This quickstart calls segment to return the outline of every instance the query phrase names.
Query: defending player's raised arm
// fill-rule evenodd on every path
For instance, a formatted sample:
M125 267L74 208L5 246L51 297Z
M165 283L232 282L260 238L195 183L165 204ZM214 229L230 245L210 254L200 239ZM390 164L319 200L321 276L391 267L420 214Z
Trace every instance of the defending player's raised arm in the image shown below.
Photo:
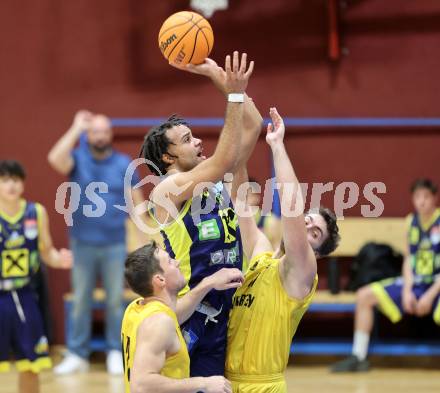
M174 322L168 315L162 314L156 314L144 320L138 329L136 340L136 348L133 361L133 366L130 371L130 389L132 393L195 393L200 391L207 392L230 392L230 385L228 381L222 377L175 379L163 376L160 373L165 364L166 358L176 352L180 349L175 347L178 342Z
M280 264L280 272L284 287L289 295L296 298L302 298L310 292L317 270L316 258L313 250L308 241L306 227L303 213L304 205L301 192L301 188L284 145L284 137L285 129L283 120L275 108L271 108L270 113L272 123L268 125L266 140L272 151L276 176L276 180L280 185L280 193L282 212L283 237L285 252L285 257Z
M71 250L63 249L57 250L53 245L52 238L50 232L48 215L45 207L37 203L36 207L38 216L39 234L39 250L41 258L47 265L55 268L70 269L73 263L73 258Z
M189 171L176 173L170 176L157 186L155 191L154 196L159 198L165 196L169 197L174 204L178 205L192 196L193 192L197 185L206 182L215 183L222 179L225 173L231 171L236 164L241 146L241 137L243 129L243 116L244 110L243 103L239 102L233 102L233 97L227 103L225 119L225 123L218 141L214 154ZM247 86L249 78L252 73L253 63L248 67L246 57L243 55L240 62L238 52L234 52L232 62L229 55L226 59L225 70L226 74L225 89L228 94L243 94ZM173 190L180 190L175 195Z
M243 247L245 254L249 260L260 253L268 251L273 251L272 245L263 232L258 227L251 209L252 207L247 205L247 192L249 191L247 170L245 166L241 166L234 175L231 192L231 197L235 207L239 223Z

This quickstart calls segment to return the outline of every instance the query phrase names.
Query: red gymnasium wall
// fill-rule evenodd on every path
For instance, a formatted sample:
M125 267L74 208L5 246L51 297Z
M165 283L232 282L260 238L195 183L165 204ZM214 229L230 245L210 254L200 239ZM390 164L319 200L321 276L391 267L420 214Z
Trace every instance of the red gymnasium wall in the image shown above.
M164 60L157 47L157 33L163 20L172 13L187 8L189 0L169 1L105 0L65 2L54 0L40 0L36 2L8 2L1 5L0 17L3 33L0 37L1 56L0 156L22 160L29 173L25 197L44 203L49 211L56 246L66 246L67 236L63 218L54 211L55 192L63 178L54 173L47 164L46 155L52 145L69 126L75 110L82 108L105 113L113 117L157 117L176 112L184 116L218 117L224 115L224 100L205 79L172 69ZM404 2L396 0L347 1L347 6L341 13L341 39L347 53L339 62L330 62L327 55L328 25L327 1L321 0L249 0L231 1L229 10L217 12L211 20L215 35L213 58L219 62L234 49L248 52L256 67L248 91L263 112L275 104L283 115L295 117L439 117L440 65L440 3L435 0ZM430 176L439 184L438 159L440 141L439 128L383 129L289 129L286 138L289 151L301 180L305 182L357 182L361 188L372 180L386 183L387 193L381 196L385 205L384 216L405 215L411 206L408 196L408 185L417 176ZM63 342L63 327L61 294L70 289L69 273L50 271L50 281L56 342ZM122 129L116 129L116 147L133 155L137 154L144 129ZM262 138L250 163L250 172L262 182L270 173L269 153ZM195 134L202 137L207 151L212 152L217 134L209 130L195 129ZM345 212L349 215L360 215L360 203ZM331 206L333 194L329 193L324 201ZM361 194L359 202L366 202Z

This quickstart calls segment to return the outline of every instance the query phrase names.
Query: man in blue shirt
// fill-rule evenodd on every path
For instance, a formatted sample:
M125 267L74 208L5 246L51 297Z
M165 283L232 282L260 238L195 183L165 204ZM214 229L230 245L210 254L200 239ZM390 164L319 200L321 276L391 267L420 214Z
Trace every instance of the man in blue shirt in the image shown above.
M72 126L51 149L48 156L49 163L58 172L69 177L71 182L76 183L76 191L80 190L79 204L73 213L69 236L74 258L74 266L72 270L73 303L72 324L67 339L68 355L53 371L58 374L67 374L77 371L87 371L89 366L88 359L90 351L91 322L93 293L97 276L101 276L106 295L106 338L108 351L107 358L107 371L112 374L123 374L122 357L120 351L120 331L123 312L123 275L126 252L126 235L125 224L128 214L114 206L119 205L125 206L124 191L124 178L131 158L112 149L112 130L110 121L105 115L95 115L86 111L79 111L75 116ZM132 197L135 205L143 201L142 193L132 188ZM137 176L134 176L130 187L137 183Z

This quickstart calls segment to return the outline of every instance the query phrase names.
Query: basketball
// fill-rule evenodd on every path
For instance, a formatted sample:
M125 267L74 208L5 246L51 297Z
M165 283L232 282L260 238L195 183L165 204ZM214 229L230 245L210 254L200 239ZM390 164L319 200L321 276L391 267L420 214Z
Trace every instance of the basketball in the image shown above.
M159 47L163 55L168 61L180 65L184 65L188 63L195 64L202 64L207 56L208 57L213 47L214 39L212 28L207 20L202 16L196 13L188 11L183 11L174 14L165 20L160 30L158 38Z

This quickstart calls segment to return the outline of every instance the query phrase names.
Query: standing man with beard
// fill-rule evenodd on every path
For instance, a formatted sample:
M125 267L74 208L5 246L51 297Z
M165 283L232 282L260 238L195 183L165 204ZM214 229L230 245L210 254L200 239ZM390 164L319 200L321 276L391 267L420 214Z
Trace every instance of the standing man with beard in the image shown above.
M89 367L88 357L90 353L91 322L93 293L97 276L100 275L106 292L106 311L107 371L111 374L122 375L123 369L120 348L120 332L123 313L123 288L124 262L126 255L126 233L125 224L128 214L114 207L118 205L125 205L124 196L124 176L132 158L113 150L112 145L112 130L109 118L100 114L93 114L87 111L79 111L75 116L71 127L52 148L48 155L49 164L60 174L69 175L69 181L77 184L80 188L79 206L73 214L73 224L70 228L70 244L74 258L74 266L72 270L73 307L72 318L72 325L67 338L68 355L53 371L57 374L68 374L79 371L87 371ZM132 189L132 194L135 205L143 201L142 192ZM104 206L105 210L100 215L98 211ZM134 176L132 186L139 180Z

